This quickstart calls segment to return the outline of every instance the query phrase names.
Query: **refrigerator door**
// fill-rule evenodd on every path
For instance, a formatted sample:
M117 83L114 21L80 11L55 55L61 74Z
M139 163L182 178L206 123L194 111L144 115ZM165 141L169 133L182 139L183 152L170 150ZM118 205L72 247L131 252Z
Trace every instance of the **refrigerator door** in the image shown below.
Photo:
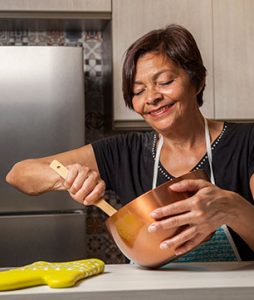
M68 261L82 259L86 258L85 231L85 214L81 211L77 211L72 213L56 214L44 214L24 215L2 216L0 218L0 239L1 243L0 252L0 267L12 267L19 266L42 260L54 262Z
M45 156L69 150L84 145L84 88L82 48L73 47L35 46L1 46L0 51L0 169L0 213L64 210L70 210L83 207L72 200L66 192L56 192L34 197L25 195L8 185L5 181L5 176L15 162L28 158L33 158Z

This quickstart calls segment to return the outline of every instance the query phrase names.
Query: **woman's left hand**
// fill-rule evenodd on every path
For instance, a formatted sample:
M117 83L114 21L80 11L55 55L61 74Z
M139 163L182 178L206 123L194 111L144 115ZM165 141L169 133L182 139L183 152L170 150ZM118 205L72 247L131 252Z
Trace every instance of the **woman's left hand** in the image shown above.
M216 230L218 227L232 221L228 218L233 218L234 212L233 206L235 193L221 189L214 185L204 180L184 180L171 185L170 188L173 192L189 192L194 193L193 196L181 201L176 202L155 210L150 215L157 221L150 225L148 229L151 233L161 229L172 229L183 225L187 225L187 228L175 236L162 242L160 246L163 249L173 246L175 249L175 255L181 255L191 250L197 246Z

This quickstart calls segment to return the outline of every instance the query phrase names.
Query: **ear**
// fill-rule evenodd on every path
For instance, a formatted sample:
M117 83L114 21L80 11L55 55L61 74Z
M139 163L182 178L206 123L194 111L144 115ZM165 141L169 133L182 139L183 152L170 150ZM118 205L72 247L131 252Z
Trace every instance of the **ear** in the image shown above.
M198 95L204 87L206 82L206 77L204 77L200 84L201 85L197 88L196 95Z

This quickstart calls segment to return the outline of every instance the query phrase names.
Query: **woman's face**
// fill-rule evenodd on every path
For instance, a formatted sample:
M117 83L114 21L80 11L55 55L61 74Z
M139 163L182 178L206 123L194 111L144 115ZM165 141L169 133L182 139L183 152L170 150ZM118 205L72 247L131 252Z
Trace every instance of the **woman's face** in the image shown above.
M198 111L198 106L196 97L197 91L194 85L192 84L188 73L163 55L152 52L140 57L137 62L136 69L136 73L133 88L133 93L134 95L132 101L134 110L144 118L147 123L157 131L162 133L173 127L178 126L184 121L189 117Z

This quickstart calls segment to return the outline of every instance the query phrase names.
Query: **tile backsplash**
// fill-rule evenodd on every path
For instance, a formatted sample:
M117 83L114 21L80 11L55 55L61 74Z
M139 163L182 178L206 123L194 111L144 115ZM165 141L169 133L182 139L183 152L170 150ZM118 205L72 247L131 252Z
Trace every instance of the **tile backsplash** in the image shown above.
M85 137L86 143L90 143L97 139L101 138L107 135L105 127L105 101L103 91L103 58L102 54L103 44L103 33L99 31L80 31L76 32L54 31L0 31L0 46L66 46L83 47L84 61L85 95ZM87 207L87 247L86 252L89 257L99 257L107 263L126 263L126 258L120 252L112 240L107 231L104 224L106 217L97 207ZM108 191L104 197L116 208L120 208L120 202L117 196L112 191Z

